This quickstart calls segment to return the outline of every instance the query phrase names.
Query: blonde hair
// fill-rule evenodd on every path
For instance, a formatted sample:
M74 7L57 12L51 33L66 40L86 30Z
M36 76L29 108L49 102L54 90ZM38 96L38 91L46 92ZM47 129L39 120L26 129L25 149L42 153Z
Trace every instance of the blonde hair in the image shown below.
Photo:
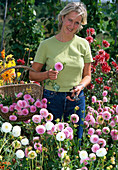
M62 16L65 16L69 13L73 11L78 13L78 16L79 14L82 18L81 25L78 30L78 31L82 29L83 28L82 25L86 25L87 23L87 13L86 6L81 2L74 2L67 4L60 12L58 16L58 21L59 21L58 25L58 29L61 30L63 22L62 20Z

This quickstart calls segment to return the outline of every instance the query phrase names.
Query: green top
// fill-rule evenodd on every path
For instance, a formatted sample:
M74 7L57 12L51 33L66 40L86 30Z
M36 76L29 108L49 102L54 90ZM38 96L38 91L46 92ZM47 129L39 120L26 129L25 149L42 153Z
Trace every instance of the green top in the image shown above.
M71 41L65 42L58 41L55 36L54 36L43 41L41 43L38 48L34 61L35 62L41 63L44 64L46 63L46 70L48 70L52 68L54 68L54 66L57 62L66 63L64 66L63 70L59 72L58 77L56 80L54 80L55 83L60 86L59 92L69 92L70 88L71 90L73 86L77 86L80 82L82 78L84 63L90 63L93 61L92 59L90 47L88 42L86 39L79 37L76 35L75 34L73 38ZM45 88L46 89L54 91L53 87L52 87L51 83L48 83L48 86L46 83ZM46 82L50 81L47 78Z

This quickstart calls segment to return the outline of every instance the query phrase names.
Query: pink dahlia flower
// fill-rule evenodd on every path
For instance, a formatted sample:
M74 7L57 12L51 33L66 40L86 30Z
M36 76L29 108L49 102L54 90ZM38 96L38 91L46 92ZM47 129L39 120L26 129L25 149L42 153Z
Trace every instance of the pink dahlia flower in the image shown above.
M34 142L38 143L39 141L39 136L35 136L37 137L33 137L33 142L36 143Z
M101 147L102 147L106 146L106 142L103 138L99 138L98 143L100 146Z
M45 98L44 97L41 101L42 104L47 104L47 99Z
M41 125L38 125L36 128L36 132L39 134L44 134L46 130L45 126Z
M58 125L58 130L61 131L64 129L64 123L58 123L57 127Z
M16 121L17 120L17 116L13 115L10 115L9 118L10 121Z
M96 133L99 137L102 133L101 129L97 129L95 132L95 135Z
M15 106L11 105L10 104L9 109L12 113L14 111L14 107Z
M107 102L108 101L107 97L103 97L103 102Z
M93 145L91 149L92 151L92 152L96 153L97 150L100 149L100 145L96 143L96 144Z
M91 143L97 143L99 139L99 136L95 134L91 135L90 139Z
M92 103L96 103L96 96L92 96Z
M64 131L66 138L69 138L70 134L70 132L66 129L62 130L63 133Z
M53 115L50 113L48 113L48 116L44 119L47 121L52 121L53 119Z
M26 109L23 109L22 111L22 115L28 115L29 113L30 112Z
M103 91L102 95L105 97L106 96L108 92L107 91Z
M63 64L59 62L58 61L55 65L55 70L60 71L63 69Z
M59 148L58 151L58 156L61 157L61 155L64 150L63 148Z
M71 118L72 123L77 123L79 120L79 116L77 114L73 114L72 113Z
M48 110L44 108L43 107L40 111L41 116L45 118L48 116Z
M9 111L9 110L8 106L3 106L1 109L2 112L4 113L8 113Z
M34 148L39 151L40 151L41 154L42 150L42 146L39 142L34 144Z
M70 127L67 127L64 129L68 130L72 135L73 133L73 129Z
M16 97L19 98L23 96L23 93L21 92L17 94Z
M30 118L29 120L23 121L23 122L27 124L30 123Z
M93 135L95 131L95 129L93 128L89 128L88 130L88 134L91 135Z
M34 104L37 108L41 108L42 104L40 101L41 100L37 100Z
M3 108L3 104L0 104L0 109Z
M31 107L30 105L30 111L31 113L35 113L37 111L36 106L32 105Z
M30 94L26 94L23 96L24 100L30 100L32 98Z
M112 127L116 126L115 125L115 121L113 120L108 124Z
M104 134L108 134L110 131L109 127L103 127L102 131Z
M90 160L95 161L96 159L96 154L92 153L90 153L89 156Z
M86 121L84 121L84 126L86 130L89 126L89 123Z
M41 120L44 118L40 115L35 115L32 117L32 121L35 123L41 123Z
M105 111L105 113L104 111L102 115L105 120L107 120L111 119L111 113L110 113L107 111Z

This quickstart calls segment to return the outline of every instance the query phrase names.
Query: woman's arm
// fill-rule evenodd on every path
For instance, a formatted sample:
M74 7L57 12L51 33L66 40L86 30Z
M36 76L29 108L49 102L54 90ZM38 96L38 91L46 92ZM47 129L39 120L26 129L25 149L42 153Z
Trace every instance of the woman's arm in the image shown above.
M58 71L55 71L51 69L49 71L41 72L41 70L43 66L43 64L35 62L34 62L32 66L33 69L37 71L37 72L30 71L29 74L29 78L30 80L40 82L47 79L53 80L57 79Z

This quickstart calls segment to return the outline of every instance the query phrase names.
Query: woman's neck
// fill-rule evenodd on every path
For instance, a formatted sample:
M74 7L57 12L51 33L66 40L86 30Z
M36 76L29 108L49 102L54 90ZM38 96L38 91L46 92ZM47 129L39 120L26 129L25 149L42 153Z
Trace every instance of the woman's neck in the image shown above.
M62 33L61 32L59 33L55 36L58 41L65 42L72 40L74 36L71 37L66 35L66 36Z

